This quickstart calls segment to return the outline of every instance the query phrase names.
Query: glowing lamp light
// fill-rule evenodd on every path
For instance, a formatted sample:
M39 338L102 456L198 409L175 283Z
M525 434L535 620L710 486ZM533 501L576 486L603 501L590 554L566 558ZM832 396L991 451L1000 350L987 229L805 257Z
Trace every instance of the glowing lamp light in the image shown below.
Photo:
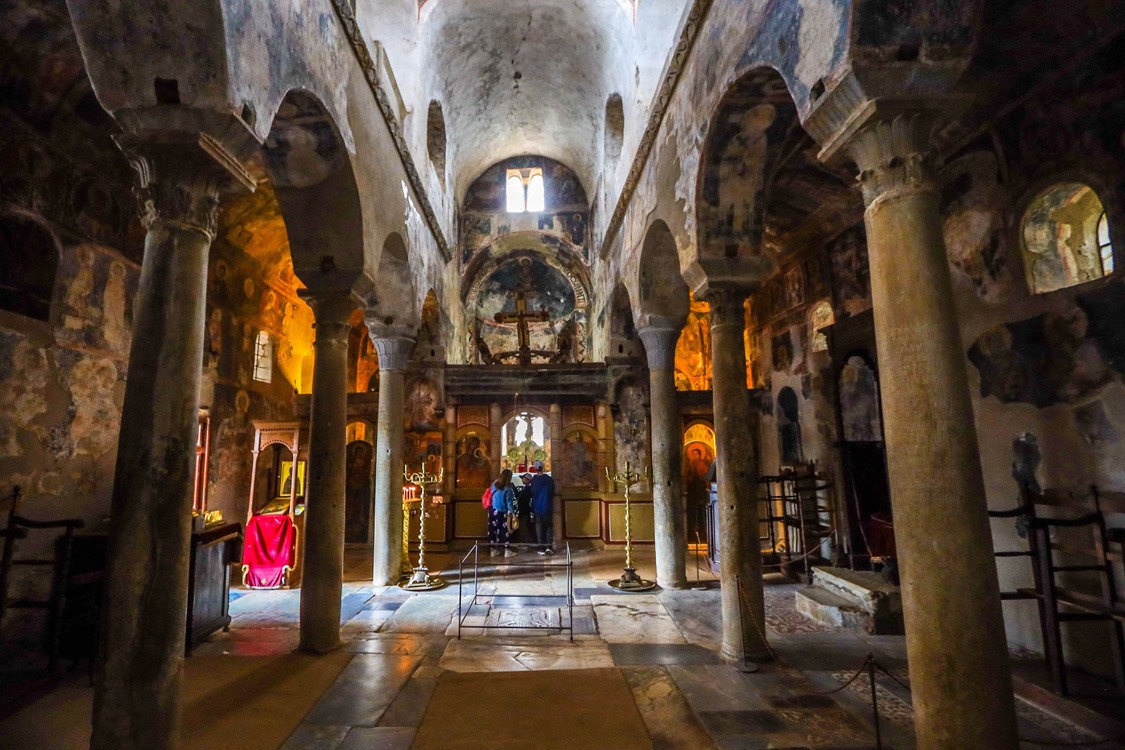
M414 502L420 499L422 491L422 487L414 482L404 482L402 489L402 498L404 503L409 502Z

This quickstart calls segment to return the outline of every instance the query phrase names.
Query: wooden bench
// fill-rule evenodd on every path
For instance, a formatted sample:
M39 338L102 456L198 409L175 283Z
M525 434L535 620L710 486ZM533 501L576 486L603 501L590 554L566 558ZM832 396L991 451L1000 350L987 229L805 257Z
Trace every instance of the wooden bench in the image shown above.
M1125 605L1120 600L1115 581L1113 565L1122 563L1122 553L1111 549L1112 544L1120 545L1125 538L1125 529L1107 527L1106 513L1125 513L1125 494L1101 492L1094 486L1087 495L1077 495L1068 491L1048 489L1037 493L1025 487L1021 489L1021 505L1012 510L989 512L992 518L1025 518L1028 526L1028 551L997 551L997 557L1027 557L1031 559L1034 585L1000 593L1002 600L1034 600L1038 603L1045 650L1052 678L1062 696L1068 693L1061 627L1064 622L1108 621L1111 625L1111 647L1118 687L1125 695ZM1088 574L1096 576L1101 596L1060 583L1056 576L1060 574ZM1053 538L1063 529L1089 529L1089 546L1070 540L1059 541ZM1056 554L1077 560L1063 564L1056 563Z

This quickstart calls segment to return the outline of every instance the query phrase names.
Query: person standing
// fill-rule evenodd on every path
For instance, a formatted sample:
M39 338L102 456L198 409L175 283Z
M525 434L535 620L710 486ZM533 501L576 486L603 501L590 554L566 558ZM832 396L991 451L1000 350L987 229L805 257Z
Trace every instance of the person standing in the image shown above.
M541 547L536 553L540 555L554 554L553 545L553 515L552 508L555 491L555 483L552 477L543 471L542 463L537 461L534 469L535 473L531 481L532 509L536 541Z
M511 480L513 475L510 469L504 469L497 480L492 484L491 504L489 511L488 537L490 546L490 556L498 556L502 553L506 557L514 557L516 553L509 548L507 513L515 510L515 496Z

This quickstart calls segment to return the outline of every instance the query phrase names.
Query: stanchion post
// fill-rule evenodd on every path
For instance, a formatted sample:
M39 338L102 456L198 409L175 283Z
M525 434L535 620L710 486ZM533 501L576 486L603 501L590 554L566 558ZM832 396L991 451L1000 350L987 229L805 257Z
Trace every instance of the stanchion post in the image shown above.
M873 653L867 653L867 665L870 687L876 748L876 750L882 750L880 721L877 703L877 695L875 677L875 661Z

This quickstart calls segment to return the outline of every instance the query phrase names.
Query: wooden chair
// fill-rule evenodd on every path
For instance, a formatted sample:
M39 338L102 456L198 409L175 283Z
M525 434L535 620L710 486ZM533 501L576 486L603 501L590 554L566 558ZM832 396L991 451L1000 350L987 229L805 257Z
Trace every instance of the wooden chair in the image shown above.
M68 585L68 575L74 532L84 526L80 519L68 519L49 521L36 521L17 515L21 489L17 486L7 499L11 502L6 528L0 534L3 540L3 550L0 556L0 625L7 610L24 609L44 610L47 614L47 629L44 649L49 660L49 669L52 673L57 669L62 616ZM8 593L12 571L14 567L33 568L49 568L52 576L51 590L47 599L39 600L28 598L10 599ZM50 558L15 559L15 543L17 539L27 539L32 532L62 529L62 534L57 542L54 556Z
M1106 621L1111 624L1111 651L1119 690L1125 695L1125 608L1120 601L1114 577L1113 564L1122 562L1122 555L1110 550L1110 540L1120 540L1125 531L1107 528L1105 512L1125 513L1125 495L1100 492L1093 486L1088 497L1077 496L1067 491L1051 490L1036 493L1024 488L1021 493L1021 507L1010 511L990 512L990 516L1003 518L1023 515L1027 518L1029 548L1026 553L1013 551L996 553L998 557L1029 557L1032 563L1034 586L1001 593L1002 600L1034 599L1038 602L1045 650L1052 678L1061 695L1069 694L1063 650L1062 624L1072 622ZM1059 582L1057 574L1095 574L1101 593L1096 595ZM1052 536L1061 529L1088 529L1093 546L1082 546L1072 540L1058 541ZM1083 562L1058 564L1056 554L1078 559Z

